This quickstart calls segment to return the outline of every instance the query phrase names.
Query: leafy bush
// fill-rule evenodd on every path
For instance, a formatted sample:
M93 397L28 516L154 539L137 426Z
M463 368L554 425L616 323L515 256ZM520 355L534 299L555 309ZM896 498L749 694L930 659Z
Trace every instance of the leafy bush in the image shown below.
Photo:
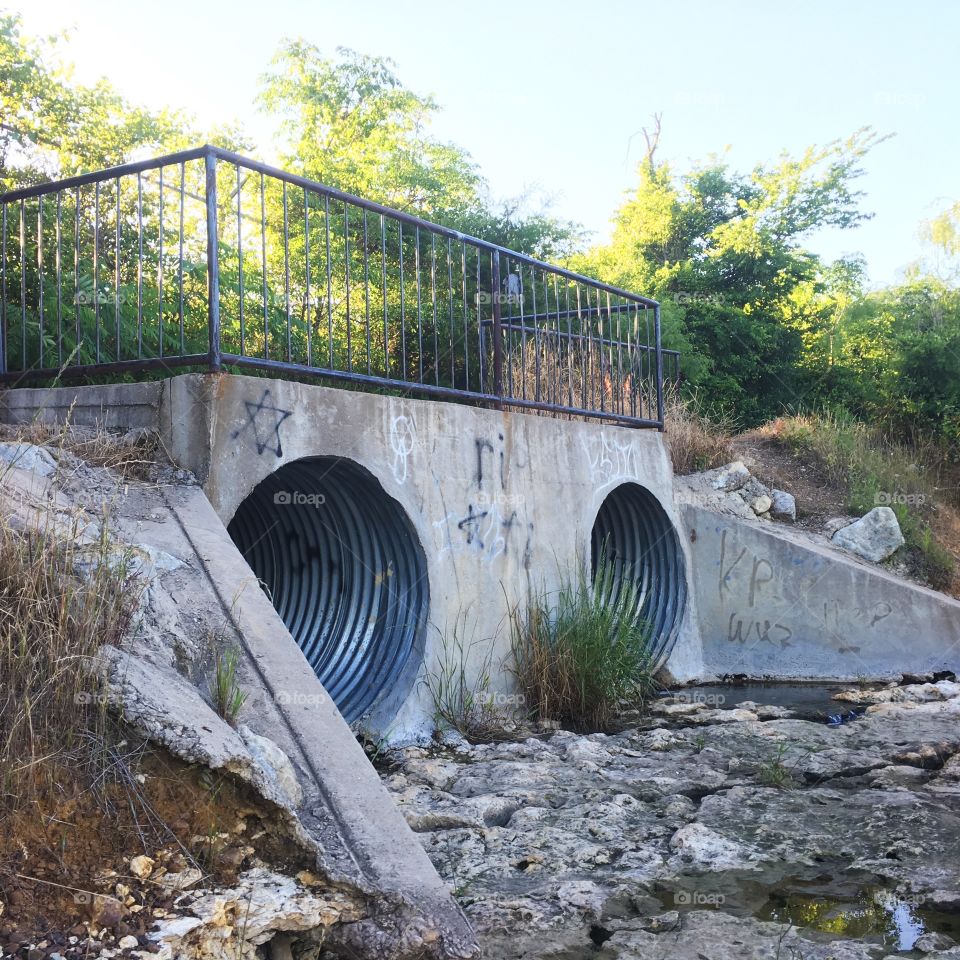
M603 560L592 579L584 571L575 579L564 579L554 599L531 592L525 608L516 607L511 614L511 636L517 681L533 713L541 719L558 721L579 731L601 731L611 728L621 707L641 705L653 690L649 653L650 627L639 615L640 600L636 586L628 579L617 580L612 565Z

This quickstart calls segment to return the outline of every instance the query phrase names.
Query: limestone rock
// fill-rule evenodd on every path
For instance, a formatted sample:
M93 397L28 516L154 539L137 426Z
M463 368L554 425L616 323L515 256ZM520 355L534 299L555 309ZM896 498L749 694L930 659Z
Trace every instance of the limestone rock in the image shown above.
M256 734L245 725L240 725L239 732L247 747L269 777L273 779L280 790L293 808L299 807L303 801L303 791L292 763L287 755L270 739Z
M242 874L235 888L214 891L193 901L188 908L194 917L182 917L162 922L148 936L160 949L154 956L161 960L251 960L263 955L258 949L279 933L307 935L307 939L322 943L323 931L340 922L351 922L361 918L355 906L341 894L331 891L324 893L305 889L293 879L261 867Z
M755 514L760 515L766 514L771 510L772 504L772 498L766 495L760 495L752 500L749 505Z
M891 508L883 506L874 508L860 519L833 534L832 542L874 563L878 563L888 558L905 543L895 514Z
M0 461L11 466L46 477L54 473L57 468L57 462L47 449L28 443L16 443L2 442L0 446Z
M720 468L711 483L714 489L730 493L738 490L747 484L751 479L751 474L742 461L735 461Z
M794 521L796 518L796 504L794 496L788 492L774 488L771 493L771 498L772 502L770 510L771 516L777 519Z

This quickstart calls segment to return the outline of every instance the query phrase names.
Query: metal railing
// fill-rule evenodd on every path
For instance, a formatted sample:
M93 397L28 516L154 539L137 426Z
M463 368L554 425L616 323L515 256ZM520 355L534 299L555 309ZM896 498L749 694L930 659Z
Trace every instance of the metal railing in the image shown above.
M90 376L201 365L216 372L226 366L343 381L384 389L663 428L663 377L679 378L679 353L661 350L659 305L654 301L212 146L203 147L8 193L0 197L0 379L5 384L70 375Z

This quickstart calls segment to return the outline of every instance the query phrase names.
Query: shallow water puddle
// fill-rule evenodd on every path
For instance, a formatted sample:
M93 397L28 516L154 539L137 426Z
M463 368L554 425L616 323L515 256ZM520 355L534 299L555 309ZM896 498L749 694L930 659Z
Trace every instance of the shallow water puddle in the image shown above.
M758 919L791 925L799 929L866 941L875 940L896 951L912 951L919 937L928 932L940 932L956 937L960 934L960 916L919 909L908 899L901 899L889 891L879 887L867 887L850 896L839 896L813 889L776 893L754 914Z

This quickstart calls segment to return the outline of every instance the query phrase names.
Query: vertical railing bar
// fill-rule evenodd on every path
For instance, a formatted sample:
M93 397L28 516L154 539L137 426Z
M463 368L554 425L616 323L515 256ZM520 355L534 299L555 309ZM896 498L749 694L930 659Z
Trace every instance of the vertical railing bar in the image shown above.
M93 239L94 243L93 258L93 297L95 328L95 353L96 363L100 363L101 359L99 304L100 300L99 277L99 219L100 197L100 183L98 180L95 185Z
M243 255L242 244L242 179L240 166L236 164L236 199L237 233L238 288L238 315L240 334L240 356L246 356L246 344L244 306ZM181 197L181 229L182 227L182 195Z
M495 250L491 252L491 285L493 293L492 303L493 307L492 323L494 378L494 391L499 400L503 398L503 358L501 336L502 327L501 306L499 294L501 287L500 266L500 252Z
M469 333L469 313L467 299L467 278L466 245L461 239L461 268L464 338L465 390L470 391Z
M661 328L660 307L658 303L654 308L654 320L656 355L656 383L657 417L658 425L661 433L664 429L663 379L662 349L661 344Z
M7 346L8 341L7 332L7 258L8 236L8 205L4 202L0 211L0 253L0 374L8 373Z
M37 249L38 285L38 358L40 369L44 368L44 307L43 284L43 195L39 195L38 200L37 213Z
M435 385L439 386L440 381L439 376L439 361L438 314L436 294L436 251L435 244L436 234L431 232L431 297L433 312L434 359L435 375Z
M456 370L455 366L456 356L454 337L455 314L453 286L452 261L452 240L448 235L447 240L448 291L449 297L449 312L448 327L451 374L450 387L456 389Z
M476 260L476 309L478 338L479 382L478 387L481 392L488 390L487 378L490 374L485 370L486 362L486 354L485 333L483 324L481 294L481 257L479 248L473 247Z
M142 206L143 202L142 187L142 174L137 172L137 185L138 253L137 278L137 360L142 359L143 299L143 225ZM79 325L78 327L78 344L79 342Z
M540 374L541 368L540 349L539 322L537 318L536 282L535 268L531 265L530 270L532 302L531 306L534 326L534 349L535 353L534 362L535 384L535 394L534 398L537 403L541 402Z
M159 338L159 357L164 358L164 332L163 309L163 264L164 248L163 244L164 236L164 181L163 176L164 168L160 167L158 172L159 190L158 213L158 265L157 269L158 277L158 316Z
M209 365L212 372L219 372L221 368L220 293L219 258L219 231L217 197L217 155L211 151L205 154L205 193L207 236L208 323L209 347Z
M180 193L179 216L178 281L179 307L179 351L181 356L185 355L185 302L183 269L184 257L185 202L185 162L180 162Z
M328 369L334 369L333 354L333 331L331 253L330 240L330 218L329 195L324 195L324 204L325 245L326 255L326 295L328 338Z
M303 191L304 209L305 270L305 292L304 313L307 330L307 365L313 367L312 335L313 328L311 278L309 223L310 219L309 202L309 193L305 187Z
M261 171L259 189L260 196L261 258L261 272L263 313L264 359L269 359L269 296L267 274L267 257L265 199L265 176Z
M399 262L400 284L400 332L401 354L401 374L400 379L407 381L407 363L405 301L403 241L403 222L398 220L399 240Z
M418 381L423 384L423 345L422 312L421 270L420 255L420 229L418 225L415 229L415 263L417 306L417 331L418 353Z
M365 337L367 368L367 376L372 375L371 341L370 285L369 280L369 244L368 213L367 209L363 207L362 230L364 281L365 329Z
M391 370L389 344L389 325L387 287L388 287L386 245L386 222L384 216L381 212L380 217L382 279L382 299L384 343L385 377L390 378Z
M345 300L347 347L347 366L348 372L352 372L352 321L350 307L350 252L349 229L349 204L344 200L344 220L345 262Z
M115 359L119 361L122 357L121 304L121 296L120 292L121 280L120 255L121 229L121 180L119 176L115 179L116 200L115 205L115 244L114 253L115 259L114 268L115 302L115 326L116 330Z
M651 358L650 353L651 343L649 313L648 307L644 305L644 317L646 333L646 345L645 354L647 365L647 375L645 379L645 396L644 398L645 406L643 415L649 418L652 406L651 401L651 394L653 387L652 383Z
M522 270L522 265L518 263L518 276L520 285L519 318L520 356L520 366L521 394L523 399L527 399L527 351L526 347L527 337L525 326L525 299ZM511 303L511 315L514 307Z
M567 326L567 369L568 391L568 407L573 407L573 351L572 322L570 298L570 285L568 281L565 281L564 285Z
M292 360L292 342L290 298L289 236L287 183L284 179L282 183L283 246L284 256L284 292L285 314L286 344L286 359L289 364Z
M21 289L21 339L22 369L27 370L26 329L26 249L25 232L26 228L25 219L25 201L21 198L19 205L20 259Z
M79 266L80 232L79 220L80 216L80 187L78 186L75 193L74 230L74 295L77 360L78 365L83 362L80 352L82 337L80 305Z
M627 318L627 355L629 367L628 379L630 384L628 388L630 416L636 417L635 390L636 371L635 366L635 349L633 341L634 323L633 319L638 311L638 306L635 302L628 305Z

